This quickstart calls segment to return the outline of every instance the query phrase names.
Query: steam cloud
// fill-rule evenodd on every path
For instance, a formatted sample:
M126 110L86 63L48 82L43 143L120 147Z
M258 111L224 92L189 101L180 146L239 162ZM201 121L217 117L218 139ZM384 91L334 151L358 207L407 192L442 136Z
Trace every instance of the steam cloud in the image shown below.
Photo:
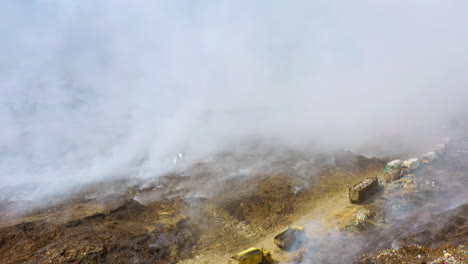
M424 144L430 130L466 113L465 101L468 94L466 68L468 61L467 3L460 1L306 1L287 2L273 1L173 1L115 0L101 1L5 0L0 5L0 126L0 187L6 199L22 199L109 177L133 176L151 177L171 169L173 155L183 151L191 161L221 150L233 148L253 139L295 146L311 146L318 149L344 148L354 149L399 139ZM18 191L5 195L11 186L21 186L22 193Z

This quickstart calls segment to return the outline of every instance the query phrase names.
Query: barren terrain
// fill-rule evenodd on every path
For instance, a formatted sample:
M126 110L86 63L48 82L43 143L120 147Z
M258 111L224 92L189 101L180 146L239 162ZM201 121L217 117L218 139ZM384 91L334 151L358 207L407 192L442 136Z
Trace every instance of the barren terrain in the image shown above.
M388 160L369 158L344 151L318 155L312 159L299 153L292 152L263 172L252 176L226 177L214 177L223 172L210 169L213 164L196 164L189 173L174 173L150 182L128 179L91 185L64 201L45 208L18 212L16 202L3 202L0 218L0 263L226 263L230 256L248 247L261 247L271 250L274 260L283 263L313 263L320 261L327 263L430 263L438 258L456 258L457 263L466 263L468 257L466 248L468 235L466 187L468 166L468 144L459 139L441 159L416 171L413 176L390 183L381 183L384 190L362 205L349 204L347 189L364 178L379 175ZM296 250L282 251L273 244L273 237L290 225L303 225L306 229L307 238ZM103 188L116 190L103 196Z

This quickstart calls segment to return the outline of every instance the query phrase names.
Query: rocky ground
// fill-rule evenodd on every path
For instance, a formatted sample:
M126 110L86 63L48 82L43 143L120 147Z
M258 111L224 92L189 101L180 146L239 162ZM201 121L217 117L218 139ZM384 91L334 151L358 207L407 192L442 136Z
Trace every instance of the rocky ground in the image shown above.
M292 151L262 168L244 173L242 168L251 168L247 157L239 159L228 154L209 162L196 164L187 171L176 173L150 181L130 179L90 185L61 202L39 209L17 212L17 203L1 202L0 225L0 263L226 263L231 255L248 247L257 246L272 250L273 258L282 263L432 263L466 263L468 212L466 190L468 166L468 146L461 141L451 147L444 157L409 176L392 183L381 183L384 190L362 205L349 204L347 189L364 178L379 174L388 160L367 158L348 152L324 153L311 157L306 154ZM272 237L292 223L306 226L307 240L295 250L285 252L275 247ZM238 169L212 165L227 163L238 164Z

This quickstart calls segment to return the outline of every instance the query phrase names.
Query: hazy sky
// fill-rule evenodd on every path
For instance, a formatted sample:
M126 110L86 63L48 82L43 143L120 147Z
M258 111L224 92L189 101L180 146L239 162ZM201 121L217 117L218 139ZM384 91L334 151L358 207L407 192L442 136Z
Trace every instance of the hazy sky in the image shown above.
M464 1L255 1L155 1L135 0L81 1L35 0L23 1L8 0L0 2L0 187L26 183L42 183L45 188L88 181L107 176L135 175L148 176L170 169L172 154L183 151L194 159L253 138L295 146L311 144L323 147L340 147L353 149L380 137L418 135L422 127L439 126L452 117L466 113L468 46L468 2Z

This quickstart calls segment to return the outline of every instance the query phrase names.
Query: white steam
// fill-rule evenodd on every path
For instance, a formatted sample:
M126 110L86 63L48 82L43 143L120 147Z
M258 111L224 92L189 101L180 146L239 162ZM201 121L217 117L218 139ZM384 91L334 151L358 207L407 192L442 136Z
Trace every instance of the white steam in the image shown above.
M0 126L0 189L25 184L39 184L32 194L43 193L107 177L136 176L155 176L172 168L174 154L184 153L189 161L255 139L295 146L311 145L320 148L358 148L390 137L421 138L431 128L444 124L449 118L465 113L468 53L467 3L460 1L333 1L173 1L115 0L101 1L5 0L0 5Z

